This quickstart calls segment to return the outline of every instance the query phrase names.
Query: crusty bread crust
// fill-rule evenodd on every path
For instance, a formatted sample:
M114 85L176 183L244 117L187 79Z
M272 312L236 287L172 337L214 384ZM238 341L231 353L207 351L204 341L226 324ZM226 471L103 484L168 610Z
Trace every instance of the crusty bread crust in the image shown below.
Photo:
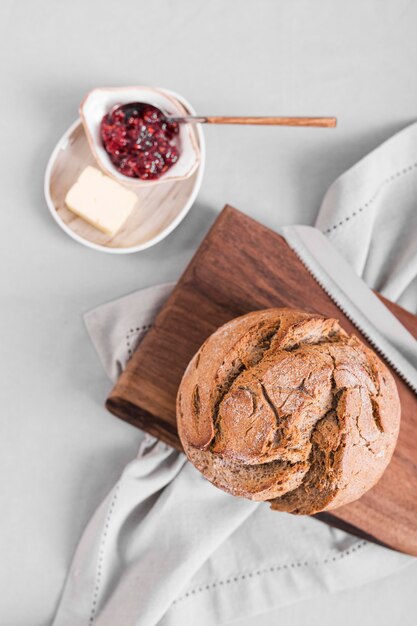
M227 323L210 336L190 362L180 386L177 399L177 416L179 435L189 460L216 486L235 495L257 500L270 501L273 509L302 514L311 514L346 504L358 498L378 481L391 458L398 435L400 416L400 403L394 379L382 361L356 337L347 335L336 320L286 308L275 308L250 313Z

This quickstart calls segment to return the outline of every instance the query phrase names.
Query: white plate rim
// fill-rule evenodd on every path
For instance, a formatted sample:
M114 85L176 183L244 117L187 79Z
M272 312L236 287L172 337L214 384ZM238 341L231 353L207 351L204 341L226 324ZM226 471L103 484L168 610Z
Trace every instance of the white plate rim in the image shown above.
M44 192L46 203L51 214L56 223L73 239L79 243L91 249L112 254L128 254L143 251L155 245L167 237L181 222L189 212L196 198L201 187L205 164L205 159L206 155L204 135L200 124L196 125L200 148L200 162L198 167L196 179L191 193L182 209L174 219L156 236L144 243L135 246L114 248L92 242L80 236L76 233L61 219L51 198L50 189L51 172L59 151L74 131L82 122L79 116L64 133L58 141L50 156L46 167L44 179ZM194 115L197 113L184 97L171 90L158 88L176 98Z

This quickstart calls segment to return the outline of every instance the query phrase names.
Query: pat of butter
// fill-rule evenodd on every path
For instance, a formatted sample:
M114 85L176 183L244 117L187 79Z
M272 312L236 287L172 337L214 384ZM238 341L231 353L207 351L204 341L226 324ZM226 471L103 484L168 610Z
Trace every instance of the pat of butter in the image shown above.
M67 207L74 213L104 233L113 236L119 231L131 213L137 201L137 197L135 193L127 189L92 166L88 166L83 171L76 182L68 191L65 200Z

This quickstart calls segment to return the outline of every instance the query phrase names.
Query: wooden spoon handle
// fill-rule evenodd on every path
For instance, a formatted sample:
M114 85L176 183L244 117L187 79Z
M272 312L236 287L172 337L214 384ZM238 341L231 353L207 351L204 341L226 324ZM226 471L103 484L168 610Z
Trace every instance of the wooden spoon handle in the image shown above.
M337 124L337 118L333 117L236 117L214 116L204 116L204 122L212 124L237 124L260 125L294 126L325 127L335 127Z

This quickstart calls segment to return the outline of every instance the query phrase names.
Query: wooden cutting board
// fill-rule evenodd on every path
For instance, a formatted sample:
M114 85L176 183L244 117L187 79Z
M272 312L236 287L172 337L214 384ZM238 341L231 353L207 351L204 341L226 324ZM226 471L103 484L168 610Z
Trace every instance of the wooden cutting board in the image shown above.
M147 334L135 352L108 399L106 406L113 414L181 449L176 427L175 402L178 386L188 362L206 338L218 327L232 318L254 310L279 306L295 307L338 318L345 329L358 335L367 342L315 281L282 237L227 205L217 219ZM396 549L417 555L417 396L395 375L401 399L402 421L398 444L392 461L379 483L358 501L318 517L327 522ZM417 338L417 317L381 297L387 306Z

